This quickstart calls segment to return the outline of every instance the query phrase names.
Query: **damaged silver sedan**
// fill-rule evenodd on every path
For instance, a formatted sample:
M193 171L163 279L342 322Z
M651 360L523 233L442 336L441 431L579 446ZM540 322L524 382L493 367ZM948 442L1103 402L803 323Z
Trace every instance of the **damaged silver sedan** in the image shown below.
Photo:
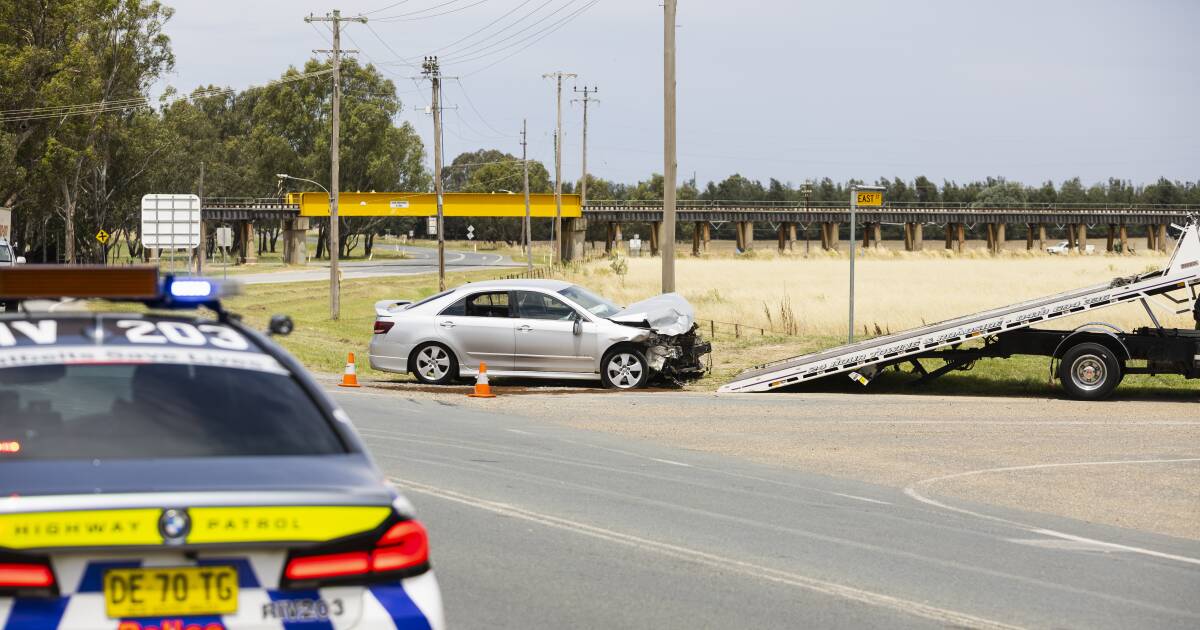
M665 294L622 308L580 286L556 280L515 280L472 283L414 302L387 300L376 303L376 319L368 356L373 370L413 374L421 383L444 384L478 374L482 362L492 377L600 380L607 387L627 389L643 387L656 378L676 383L702 375L707 369L704 359L712 346L700 338L691 305L679 294Z

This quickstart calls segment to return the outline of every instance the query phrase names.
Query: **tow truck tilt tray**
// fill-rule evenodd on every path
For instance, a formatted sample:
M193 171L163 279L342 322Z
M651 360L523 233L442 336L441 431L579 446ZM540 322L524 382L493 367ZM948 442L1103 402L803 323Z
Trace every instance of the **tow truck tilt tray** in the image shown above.
M1104 398L1127 373L1172 373L1200 379L1200 330L1169 329L1161 327L1148 300L1155 297L1168 300L1175 315L1192 311L1200 328L1200 314L1196 288L1200 287L1200 226L1194 218L1184 229L1166 269L1112 281L1108 283L1033 300L759 366L744 372L720 388L721 392L763 392L846 372L864 384L884 367L909 362L927 381L954 369L964 369L977 359L987 357L1006 358L1014 354L1045 355L1061 362L1057 374L1070 396L1088 399ZM1030 330L1028 326L1117 304L1140 301L1154 326L1126 332L1108 324L1093 323L1072 331ZM941 359L945 366L926 372L919 359ZM963 342L982 339L983 347L961 348ZM1146 360L1145 367L1125 364L1133 360Z

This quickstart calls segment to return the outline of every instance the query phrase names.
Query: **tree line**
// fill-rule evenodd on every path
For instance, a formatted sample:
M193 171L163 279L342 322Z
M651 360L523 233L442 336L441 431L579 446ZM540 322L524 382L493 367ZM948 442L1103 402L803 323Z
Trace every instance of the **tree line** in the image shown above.
M270 84L239 90L208 84L184 94L169 89L154 100L150 90L174 69L175 59L165 28L174 11L156 0L8 0L0 3L0 206L13 210L12 240L29 260L100 262L106 250L93 236L101 230L120 235L123 253L135 258L143 255L137 238L141 196L148 193L198 193L202 184L205 197L265 198L304 188L275 178L279 172L329 185L331 89L329 62L310 58L301 68L288 67ZM373 66L348 59L343 62L340 185L346 191L429 191L433 185L425 146L415 128L397 119L402 107L395 85ZM992 206L1011 203L1200 204L1200 182L1175 182L1162 178L1148 186L1117 178L1087 185L1078 178L1029 186L996 177L964 183L920 176L914 179L878 178L890 202L942 202ZM700 187L694 180L679 183L679 200L727 200L777 202L845 202L853 184L816 176L808 188L772 178L765 183L736 174ZM443 170L445 190L520 194L523 185L521 159L491 147L457 155ZM377 234L423 232L424 220L400 218L343 218L337 247L343 256L369 252ZM589 200L652 201L662 199L663 177L655 173L641 181L626 183L588 176ZM482 240L520 241L520 221L482 218L447 220L448 237L465 238L468 223ZM552 192L552 177L543 163L529 162L531 192ZM280 225L260 225L259 242L246 245L263 251L276 249ZM328 254L327 222L317 221L319 256ZM533 227L537 241L550 238L551 221L537 221ZM579 181L564 182L564 192L578 190Z

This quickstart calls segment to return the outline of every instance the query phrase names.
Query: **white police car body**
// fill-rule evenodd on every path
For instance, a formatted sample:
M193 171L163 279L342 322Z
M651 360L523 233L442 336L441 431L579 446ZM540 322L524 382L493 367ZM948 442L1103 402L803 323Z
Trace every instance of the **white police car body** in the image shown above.
M29 628L199 630L255 628L439 628L444 625L440 591L429 563L427 538L409 503L381 477L343 413L292 358L264 336L225 316L213 321L135 313L0 313L0 629ZM0 271L0 299L47 297L65 272L29 268ZM156 299L146 295L157 274L151 279L102 281L114 295L178 307L168 284L158 286ZM200 283L174 290L187 301L216 304Z

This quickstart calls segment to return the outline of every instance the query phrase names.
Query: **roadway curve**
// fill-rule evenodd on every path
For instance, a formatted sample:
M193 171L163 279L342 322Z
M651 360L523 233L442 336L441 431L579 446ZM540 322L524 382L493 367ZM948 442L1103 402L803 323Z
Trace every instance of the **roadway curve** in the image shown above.
M404 252L409 257L402 259L382 259L375 261L342 262L339 266L343 273L342 280L437 273L437 249L396 245L377 245L375 249L380 249ZM310 264L307 268L291 271L239 274L235 278L243 284L267 284L327 280L329 276L328 263L324 262L319 264ZM446 250L446 267L448 271L455 271L515 267L525 267L520 263L514 263L509 257L496 254Z
M453 626L506 628L979 627L1195 628L1200 620L1200 543L991 506L960 504L998 518L982 518L917 501L899 489L834 478L551 424L545 421L468 409L440 399L411 399L397 393L336 390L335 397L350 414L385 474L403 488L431 532L433 561L443 588L448 620ZM1068 532L1079 540L1067 540L1045 532Z

